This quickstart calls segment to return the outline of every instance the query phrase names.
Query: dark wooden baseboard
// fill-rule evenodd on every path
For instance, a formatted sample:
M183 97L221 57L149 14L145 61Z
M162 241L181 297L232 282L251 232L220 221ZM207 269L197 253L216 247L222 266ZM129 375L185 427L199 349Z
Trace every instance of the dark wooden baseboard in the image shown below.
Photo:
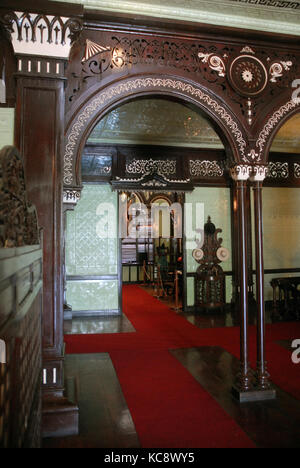
M78 405L68 401L68 399L64 397L65 398L49 400L44 403L42 414L42 437L44 438L69 436L78 434L79 428L79 410Z
M62 398L49 398L44 400L42 412L42 438L59 437L78 435L79 431L79 416L78 393L77 382L75 378L69 376L65 380L65 396Z

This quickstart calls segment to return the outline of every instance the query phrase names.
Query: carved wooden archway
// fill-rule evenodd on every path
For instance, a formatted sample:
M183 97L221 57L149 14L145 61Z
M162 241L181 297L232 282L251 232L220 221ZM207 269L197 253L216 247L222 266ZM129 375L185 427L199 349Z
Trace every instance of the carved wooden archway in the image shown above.
M247 252L246 239L241 234L245 230L244 193L251 175L257 189L257 211L260 212L261 185L266 173L266 165L271 142L281 125L300 109L300 101L292 100L294 80L300 77L300 55L298 43L289 45L287 40L277 44L267 35L263 40L238 34L234 36L225 31L222 37L214 32L171 30L166 28L154 29L150 26L135 26L118 23L108 26L103 20L86 18L83 29L82 12L67 7L50 4L42 13L34 7L29 11L17 12L1 8L1 21L13 45L16 62L15 76L17 81L16 132L16 143L23 151L25 161L28 166L29 186L34 189L37 180L44 190L34 191L34 200L43 215L45 245L44 324L44 358L49 378L44 384L45 392L62 397L63 387L62 289L61 260L62 251L61 218L61 179L67 189L81 189L78 170L81 149L94 123L113 107L144 94L164 94L194 104L204 111L219 129L228 148L227 154L232 164L238 166L232 170L239 199L239 228L241 243L241 254L239 259L242 320L243 324L242 379L239 383L239 390L249 392L247 353ZM66 36L78 40L69 56L69 43L65 43ZM262 251L258 263L261 283L263 278ZM261 243L262 236L261 225L257 230L257 240ZM66 144L62 149L61 136L66 131ZM64 154L64 171L62 175L60 160ZM261 388L265 387L264 376L261 372ZM260 301L261 313L263 308L263 295ZM78 15L74 22L69 15ZM28 111L32 114L33 120L28 119ZM47 35L49 39L47 45L43 39ZM89 54L94 47L94 55ZM64 87L66 78L69 84Z
M143 78L134 76L117 83L113 83L91 96L74 116L66 134L64 158L64 188L80 188L81 184L80 169L81 154L88 135L96 123L108 112L113 108L135 98L147 95L163 95L193 104L202 110L215 125L227 151L230 164L241 164L249 162L247 158L248 143L246 133L241 127L234 113L217 97L209 90L187 80L178 77L150 75Z
M274 137L281 125L300 109L300 100L294 98L293 84L300 73L299 52L292 51L284 52L261 46L253 47L245 44L211 43L200 38L176 36L170 38L153 34L154 38L137 32L132 35L120 30L113 36L109 30L98 28L83 31L82 39L73 52L74 61L68 72L70 79L69 107L67 115L64 158L64 188L72 199L77 191L79 197L81 188L80 165L82 150L88 136L94 125L108 111L129 100L146 95L164 95L193 104L204 112L217 128L225 146L234 186L236 201L235 239L238 251L236 267L238 274L239 306L241 314L241 371L238 377L235 393L240 400L271 399L276 396L269 382L269 377L265 364L264 335L264 278L262 230L262 184L267 174L268 152ZM257 378L254 382L250 370L248 352L248 235L247 229L248 218L246 197L250 182L254 189L256 222L255 227L257 276L258 318L258 345Z
M288 118L300 105L300 99L294 99L295 93L294 83L300 75L299 53L292 47L285 50L259 44L251 45L217 39L213 45L209 39L188 34L184 36L179 33L169 37L167 33L162 34L137 31L130 34L121 28L113 33L102 25L83 28L80 39L72 48L67 72L68 84L66 92L66 127L63 177L65 189L77 189L81 186L80 167L80 155L87 137L93 126L106 112L131 99L145 95L164 95L193 104L204 112L216 128L225 146L229 166L243 165L250 166L266 164L271 142L282 121Z
M256 142L256 146L259 152L262 156L262 163L267 164L270 149L275 138L281 127L289 120L294 116L300 112L300 98L293 98L281 106L280 106L275 110L271 116L267 121L260 132L258 138Z

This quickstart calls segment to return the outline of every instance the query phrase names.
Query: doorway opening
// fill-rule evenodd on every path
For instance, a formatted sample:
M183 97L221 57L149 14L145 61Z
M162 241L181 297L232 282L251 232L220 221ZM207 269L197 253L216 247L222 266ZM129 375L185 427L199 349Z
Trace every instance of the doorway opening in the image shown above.
M114 318L122 316L122 288L130 283L146 286L151 294L191 313L195 312L195 278L198 264L192 254L193 246L186 244L186 227L184 223L185 203L190 205L189 217L192 233L191 240L196 248L200 230L209 216L223 231L224 241L231 252L231 221L230 188L228 181L214 183L215 178L224 172L216 162L226 158L224 146L209 121L196 110L176 101L153 97L134 100L120 106L105 115L95 126L86 142L81 161L81 175L83 184L82 197L74 211L68 213L67 226L66 259L67 281L67 302L71 305L74 317L102 316ZM200 183L195 187L190 184L191 175L213 176L210 185ZM230 304L232 290L230 273L225 283L227 299ZM180 205L181 233L176 235L176 208ZM232 271L231 257L223 267L228 273ZM200 216L195 215L198 204L205 205ZM120 226L125 215L127 225L125 235ZM114 241L106 239L108 233L117 233ZM130 237L128 229L134 227L136 235Z

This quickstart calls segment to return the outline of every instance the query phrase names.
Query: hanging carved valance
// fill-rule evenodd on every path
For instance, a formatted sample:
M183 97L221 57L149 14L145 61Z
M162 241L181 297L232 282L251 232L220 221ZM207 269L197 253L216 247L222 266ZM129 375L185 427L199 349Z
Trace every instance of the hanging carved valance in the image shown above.
M152 172L146 173L139 178L130 178L124 179L117 177L110 182L114 190L118 190L123 191L123 190L134 191L145 191L145 190L165 192L189 192L193 191L194 187L190 179L176 180L168 178L161 174L154 171L150 171Z
M0 152L0 247L9 248L26 246L39 244L39 236L37 222L37 216L35 208L27 203L23 163L21 157L16 149L11 146L6 146Z

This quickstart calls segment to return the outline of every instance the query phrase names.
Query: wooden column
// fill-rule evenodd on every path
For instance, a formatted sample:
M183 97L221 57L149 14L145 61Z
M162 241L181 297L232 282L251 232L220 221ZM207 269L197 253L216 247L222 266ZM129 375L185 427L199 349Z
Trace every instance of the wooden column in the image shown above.
M249 391L252 387L250 372L248 352L248 236L247 213L247 185L251 170L251 166L237 166L231 169L231 174L236 186L236 197L239 240L239 278L239 295L240 317L240 364L241 362L240 372L237 377L236 384L233 390L235 394L239 395Z
M19 72L16 76L17 80L16 137L16 145L24 157L25 173L29 199L37 208L39 225L43 230L43 356L43 367L44 371L43 386L45 396L54 397L62 397L64 388L63 375L63 282L62 267L63 251L62 210L61 155L63 148L64 108L64 81L62 77L51 78L31 76ZM23 62L23 57L17 58Z
M26 28L20 29L19 34L10 36L17 64L16 81L15 143L24 157L25 175L28 191L28 198L37 208L39 227L43 229L43 315L42 319L43 353L43 436L70 435L78 432L78 408L66 399L64 375L63 310L63 251L62 167L61 163L64 146L65 94L65 71L71 47L69 39L75 40L81 30L81 21L63 16L58 19L55 29L46 14L36 17L36 13L26 13L31 27L26 33ZM7 17L8 33L18 29L20 13L12 12ZM42 24L44 29L39 30Z
M33 76L29 76L19 73L17 77L16 138L16 143L24 156L25 173L28 190L28 198L37 208L39 225L43 230L43 305L42 328L43 374L42 372L43 404L42 432L45 437L78 434L78 406L69 402L65 392L64 369L63 316L63 252L62 195L61 158L63 146L64 108L64 78L60 76L50 78Z
M247 228L248 232L247 236L248 244L248 287L249 307L255 303L254 293L253 291L254 287L253 276L253 259L252 236L252 218L251 195L251 188L249 184L247 184L246 200L247 218Z
M265 315L264 292L263 236L262 215L262 183L266 169L262 170L261 167L239 165L231 169L231 174L235 184L236 194L237 227L239 236L238 247L238 254L239 264L238 268L239 286L240 328L240 359L241 367L234 386L232 390L235 397L241 402L259 401L273 399L276 397L276 392L271 388L265 362ZM249 270L248 241L249 229L251 228L249 214L247 208L249 204L247 200L248 182L250 178L254 183L255 220L257 295L257 368L255 377L250 367L249 360L248 320L249 304Z
M232 282L233 286L232 297L232 306L235 315L235 319L239 318L238 317L239 289L240 280L239 279L239 266L240 262L239 257L239 231L238 214L237 191L237 185L234 181L231 186L231 211L232 215L231 222L231 228L232 246L235 248L232 248L232 263L233 271Z
M233 287L232 306L234 309L236 319L238 319L239 306L240 300L239 294L240 288L239 266L241 262L239 256L240 250L239 243L240 241L238 204L237 185L235 182L231 187L231 209L232 217L231 228L232 242L234 246L232 250L233 279ZM250 186L247 184L245 191L245 206L247 230L247 243L248 265L248 289L249 305L255 302L253 291L253 261L252 240L251 217L251 197Z
M262 187L267 171L267 166L255 167L251 179L253 183L255 217L255 235L256 257L256 285L257 307L257 367L256 371L257 387L260 390L270 390L271 386L269 380L270 376L267 370L265 358L265 308L264 285L264 266L263 243L263 226L262 203Z

